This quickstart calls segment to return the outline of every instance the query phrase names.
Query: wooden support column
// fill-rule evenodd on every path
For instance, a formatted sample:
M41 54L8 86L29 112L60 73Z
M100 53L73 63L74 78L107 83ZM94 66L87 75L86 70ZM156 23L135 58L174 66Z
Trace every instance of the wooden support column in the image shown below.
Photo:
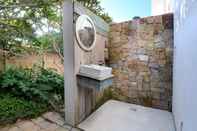
M79 72L80 66L80 65L85 64L96 64L99 62L96 60L94 60L93 54L97 53L101 53L96 51L98 50L96 49L91 50L93 51L88 52L81 49L76 40L75 37L74 18L74 12L80 15L86 14L87 9L84 8L75 3L75 9L73 9L73 0L65 0L63 7L63 29L64 51L64 68L65 90L65 122L70 125L75 126L78 124L88 116L92 111L95 107L96 99L96 89L91 89L84 87L80 87L79 84L77 86L77 73ZM98 45L103 44L99 42L100 43L95 43ZM104 47L103 49L103 54L104 52ZM104 57L103 55L103 59L104 61Z
M6 59L4 50L4 46L3 43L4 45L3 41L0 41L0 73L4 71L5 69L6 63Z
M73 1L71 0L65 0L63 7L63 31L64 49L64 78L65 80L64 84L65 92L65 120L66 124L68 124L74 126L79 123L78 122L79 118L78 113L78 91L76 79L75 66L75 51L74 38L74 34L73 11Z

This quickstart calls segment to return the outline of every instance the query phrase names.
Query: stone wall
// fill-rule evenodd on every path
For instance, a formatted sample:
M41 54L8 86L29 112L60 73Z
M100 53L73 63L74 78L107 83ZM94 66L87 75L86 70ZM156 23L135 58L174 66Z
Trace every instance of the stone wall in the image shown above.
M40 65L40 67L43 63L44 68L48 69L52 69L58 73L63 75L64 71L64 66L62 61L60 57L57 53L46 53L42 55L34 54L29 54L18 56L7 57L6 60L6 66L13 66L27 68L31 68L35 65Z
M113 72L115 76L114 83L114 87L120 89L124 96L128 96L128 101L132 103L162 109L171 110L172 92L172 70L173 48L173 14L166 14L161 16L154 16L145 18L137 19L130 21L116 24L112 24L110 28L109 56L110 64L113 69Z

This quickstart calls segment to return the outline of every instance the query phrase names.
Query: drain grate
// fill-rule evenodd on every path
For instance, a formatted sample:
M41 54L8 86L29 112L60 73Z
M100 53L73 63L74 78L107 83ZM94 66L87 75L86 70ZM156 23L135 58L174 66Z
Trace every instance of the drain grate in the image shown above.
M136 113L137 109L132 107L130 109L131 111L135 111Z

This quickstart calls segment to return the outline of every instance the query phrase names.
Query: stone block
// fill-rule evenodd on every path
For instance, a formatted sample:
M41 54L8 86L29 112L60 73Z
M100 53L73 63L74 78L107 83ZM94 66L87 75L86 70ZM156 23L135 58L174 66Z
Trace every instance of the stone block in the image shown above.
M165 14L167 15L163 15L162 18L162 22L165 29L173 29L173 14Z
M21 129L21 130L26 131L39 131L41 128L35 124L31 121L23 121L25 122L20 122L15 125Z
M143 90L147 92L151 91L150 84L151 83L144 82L143 85Z
M147 63L139 61L137 65L137 67L138 71L143 72L148 72L149 70L149 66L148 68Z
M148 17L146 19L147 24L153 24L154 22L154 17L152 16Z
M156 35L154 38L154 43L159 43L165 40L163 38L161 35Z
M165 48L166 47L166 43L164 41L160 41L160 42L155 43L155 48Z
M137 60L132 60L128 61L128 67L130 70L131 71L136 71L137 69Z
M122 27L122 25L120 24L111 24L110 27L110 31L116 32L120 32Z
M129 97L132 98L138 98L138 91L134 89L129 88Z
M143 31L139 32L139 33L138 36L139 34L139 39L142 40L152 40L153 39L154 31L152 30L150 30L150 32Z
M154 18L154 25L157 24L162 24L162 16L154 16L153 20Z
M147 98L148 94L147 96L147 92L143 91L142 91L138 92L139 97L138 95L138 97L143 99Z
M159 60L158 62L160 66L164 66L166 64L166 60Z
M137 50L137 54L140 55L145 55L146 53L146 49L145 48L141 48Z
M154 27L154 36L158 35L164 31L164 26L160 24L155 24Z
M156 63L150 63L149 66L151 68L157 70L159 69L159 65Z
M130 82L128 83L129 87L133 87L137 88L137 82Z
M141 61L143 61L148 62L149 58L149 56L147 55L139 55L140 62Z

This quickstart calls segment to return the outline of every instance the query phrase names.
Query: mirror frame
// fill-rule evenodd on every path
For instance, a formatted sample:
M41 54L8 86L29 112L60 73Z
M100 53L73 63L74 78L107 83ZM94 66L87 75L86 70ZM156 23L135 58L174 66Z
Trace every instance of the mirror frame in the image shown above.
M78 44L82 50L83 49L85 51L90 51L95 47L96 43L96 29L94 23L90 17L86 15L80 15L77 19L75 26L75 31L76 37ZM78 22L82 20L80 19L84 19L84 18L88 20L92 26L94 30L94 40L92 44L89 48L84 45L80 39L80 37L77 31L77 27L80 23Z

